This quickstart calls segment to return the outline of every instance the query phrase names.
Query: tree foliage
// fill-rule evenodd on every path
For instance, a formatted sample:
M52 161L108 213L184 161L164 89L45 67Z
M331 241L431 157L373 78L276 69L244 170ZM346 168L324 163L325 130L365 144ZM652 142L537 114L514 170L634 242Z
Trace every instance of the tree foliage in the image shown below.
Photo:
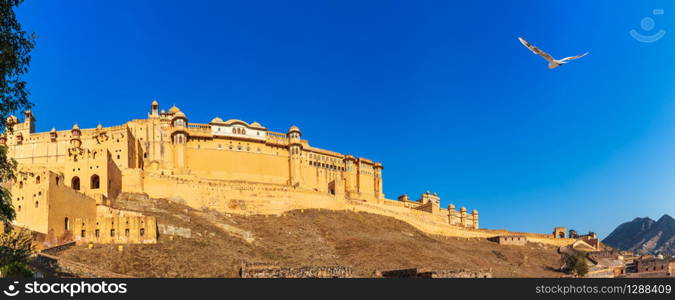
M14 9L21 4L24 0L0 0L0 103L0 114L3 122L7 116L12 113L30 106L28 99L29 93L25 82L22 77L28 70L31 60L30 51L34 48L35 35L26 33L17 19Z
M572 274L581 277L585 276L589 270L588 266L588 262L584 254L579 253L571 254L564 253L562 258L563 260L563 270L569 274Z
M8 232L11 227L11 222L15 216L15 212L12 203L12 197L10 191L5 187L0 185L0 222L2 222L4 226L5 232ZM0 182L10 182L14 181L15 177L14 173L16 169L16 161L7 156L7 152L8 148L4 145L0 145Z
M28 99L29 92L26 83L21 77L28 71L31 59L30 52L34 48L35 35L26 33L17 19L15 10L24 0L0 0L0 131L5 131L5 119L12 113L32 106ZM9 223L14 219L15 213L11 202L12 198L10 193L4 186L0 186L0 222L4 223L5 231L9 230ZM6 146L0 146L0 182L11 182L14 178L14 172L16 168L16 162L7 156L7 150Z
M7 233L0 233L0 267L6 266L15 263L21 263L25 264L32 253L34 249L32 236L25 230L15 230Z
M0 273L2 277L11 278L28 278L33 276L33 272L27 264L19 262L14 262L4 266L0 266Z

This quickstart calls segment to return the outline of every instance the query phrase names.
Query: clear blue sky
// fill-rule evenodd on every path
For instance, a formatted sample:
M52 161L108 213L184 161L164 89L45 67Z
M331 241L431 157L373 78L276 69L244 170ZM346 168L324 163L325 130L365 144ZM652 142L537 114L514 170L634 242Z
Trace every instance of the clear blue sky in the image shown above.
M25 28L39 34L28 79L39 131L70 128L76 120L83 127L118 125L132 118L144 118L154 97L165 109L176 103L192 122L207 122L215 116L260 122L271 130L284 131L295 123L313 145L384 162L385 195L390 199L406 193L415 198L426 189L439 193L444 206L451 203L480 211L482 227L547 233L556 225L606 235L618 224L639 216L657 217L675 212L675 8L673 1L465 1L461 4L440 1L344 1L208 1L28 1L18 11ZM591 55L554 70L547 70L545 61L525 49L517 40L519 35L559 58L591 51ZM656 43L639 43L627 33L633 28L646 35L665 29L668 33ZM641 29L641 19L651 16L656 24L650 32ZM664 9L665 15L653 15L653 9Z

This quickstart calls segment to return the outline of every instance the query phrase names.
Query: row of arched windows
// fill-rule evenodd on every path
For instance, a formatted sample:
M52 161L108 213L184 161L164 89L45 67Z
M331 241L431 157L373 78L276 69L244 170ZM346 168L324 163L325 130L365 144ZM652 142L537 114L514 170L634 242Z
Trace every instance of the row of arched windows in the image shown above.
M342 171L342 172L346 171L346 168L344 167L338 166L322 163L317 162L313 161L309 161L309 165L312 166L316 167L329 169L338 171Z
M139 229L139 234L141 237L145 235L145 231L144 227ZM96 229L94 233L95 237L98 238L100 237L100 229ZM130 235L130 229L126 228L124 233L125 237L129 237ZM111 229L110 232L110 237L115 237L116 234L115 229ZM84 238L86 237L86 230L82 230L80 234L81 237ZM66 222L68 222L67 218L66 217Z
M185 121L182 119L178 119L174 121L174 126L185 126Z
M233 128L232 130L233 134L246 134L246 130L243 128Z
M174 136L174 143L177 144L182 144L186 142L187 142L187 140L183 134L178 134Z
M91 176L90 181L90 189L99 189L100 187L100 177L95 174ZM74 176L71 180L71 188L75 190L80 190L80 179L78 176Z

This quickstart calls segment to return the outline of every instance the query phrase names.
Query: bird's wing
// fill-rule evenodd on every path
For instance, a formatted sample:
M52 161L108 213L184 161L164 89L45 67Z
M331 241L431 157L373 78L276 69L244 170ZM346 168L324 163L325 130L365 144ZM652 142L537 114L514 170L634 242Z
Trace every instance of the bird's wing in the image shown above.
M549 54L532 45L522 38L519 37L520 42L534 53L540 56L541 56L549 62L554 60L554 58Z
M577 59L585 56L589 54L589 52L587 52L585 53L580 55L569 57L567 57L560 60L562 61L567 61Z

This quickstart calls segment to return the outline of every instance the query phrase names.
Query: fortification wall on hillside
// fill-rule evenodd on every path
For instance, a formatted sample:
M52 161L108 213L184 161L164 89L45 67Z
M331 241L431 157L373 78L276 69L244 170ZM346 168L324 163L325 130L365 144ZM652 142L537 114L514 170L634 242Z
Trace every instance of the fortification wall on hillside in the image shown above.
M222 212L248 215L261 214L282 214L290 210L307 209L349 210L357 212L365 212L392 217L410 224L425 233L452 237L469 238L488 238L507 235L527 236L528 241L558 246L564 246L573 243L575 239L556 238L551 234L524 233L501 230L478 229L449 224L447 210L434 211L422 210L417 206L406 205L398 201L385 199L377 202L358 200L346 200L341 196L292 188L288 186L239 181L230 181L207 179L199 179L188 176L146 173L143 179L144 192L153 198L166 198L199 209L209 208Z
M344 198L329 194L304 190L298 190L285 185L266 184L242 181L232 181L201 179L191 178L187 176L152 174L146 174L143 184L145 193L154 198L166 198L173 201L182 202L189 206L199 209L207 208L227 213L234 213L250 215L255 214L281 214L287 211L298 209L317 208L338 210L346 208Z

